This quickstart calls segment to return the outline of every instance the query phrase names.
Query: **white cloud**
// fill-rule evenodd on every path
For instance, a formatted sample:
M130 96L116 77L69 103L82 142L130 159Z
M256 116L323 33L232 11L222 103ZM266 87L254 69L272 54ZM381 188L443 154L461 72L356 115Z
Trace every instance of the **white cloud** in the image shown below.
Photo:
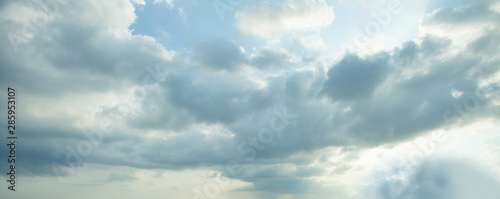
M295 37L296 40L301 46L312 49L318 49L325 50L326 48L326 47L323 40L319 34L315 34L311 35L303 36L305 35L299 35Z
M178 8L178 14L182 19L182 21L183 25L187 25L187 15L184 11L183 8Z
M146 5L145 0L129 0L133 3L139 5L145 5L145 3Z
M67 18L68 20L75 19L80 19L79 24L86 24L94 26L99 26L108 27L114 29L126 29L135 21L136 17L135 12L135 8L132 3L127 0L108 1L104 2L95 0L91 0L87 1L75 1L73 5L66 7L60 9L71 9L74 14L80 16L73 18Z
M173 2L174 0L154 0L153 4L159 4L163 3L167 4L167 5L171 10L174 6L174 3Z
M278 5L267 2L263 2L255 6L251 6L236 14L237 23L237 27L241 32L266 38L271 38L271 37L296 31L306 31L328 26L334 19L334 14L333 7L328 5L324 0L286 0L283 5Z

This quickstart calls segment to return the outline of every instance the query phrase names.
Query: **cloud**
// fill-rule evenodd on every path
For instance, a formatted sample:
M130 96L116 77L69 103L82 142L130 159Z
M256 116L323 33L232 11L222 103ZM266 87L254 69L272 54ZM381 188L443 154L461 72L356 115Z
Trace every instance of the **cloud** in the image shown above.
M321 69L328 64L320 59L307 69L287 67L293 55L280 48L265 48L248 57L236 42L225 39L202 40L193 43L193 55L177 55L155 44L155 40L145 36L133 35L123 38L94 26L64 25L59 26L59 36L52 46L58 46L55 50L57 56L50 56L50 51L42 51L43 55L36 63L46 63L44 73L33 72L32 67L12 58L3 60L22 67L11 69L16 74L27 71L49 83L47 78L56 76L77 81L81 87L72 87L68 84L53 83L40 84L42 92L52 89L61 95L74 89L86 93L103 93L117 88L125 89L129 86L147 86L146 100L137 102L141 108L136 114L127 114L125 118L113 120L117 132L105 136L110 141L100 146L107 151L89 158L89 162L113 165L127 165L143 168L159 168L164 167L176 169L206 165L223 165L232 158L239 160L246 158L235 151L238 144L268 125L271 116L265 111L280 103L292 114L297 115L294 124L285 128L282 134L276 134L276 140L258 156L256 162L275 161L288 162L287 158L305 151L310 152L331 146L352 146L367 147L404 140L426 131L452 125L443 119L443 114L455 104L463 104L463 98L454 98L452 94L453 89L463 92L463 96L473 96L483 75L496 73L495 63L482 59L483 54L495 59L494 47L487 47L482 54L469 53L469 49L476 49L480 45L495 41L495 37L486 35L455 54L447 52L452 42L428 35L420 41L409 41L390 51L362 57L352 54L347 55L337 63L332 63L326 72ZM476 111L469 114L471 120L494 116L484 111L498 108L488 100L478 104ZM102 108L88 117L113 118L113 111L122 108L119 104L96 104ZM251 74L242 66L247 64L264 69L284 68L288 72L269 75ZM37 84L28 78L19 76L17 80L6 77L9 81L19 81L19 85L29 90ZM64 161L64 147L59 143L48 159ZM210 130L223 129L228 133L203 134L200 128L206 126L223 125ZM46 43L42 40L35 40L30 48L41 49ZM154 72L148 84L144 84L143 79L149 70ZM80 128L69 127L63 131L78 135ZM176 155L167 156L183 146L188 146ZM67 98L76 101L87 100L74 96ZM53 32L39 32L40 38ZM119 139L118 132L129 135ZM126 157L142 157L136 161ZM100 84L99 91L92 82ZM30 117L35 121L42 117ZM92 79L92 77L114 77ZM122 73L127 67L130 72ZM86 139L80 135L77 140ZM159 139L151 139L146 136L152 136ZM124 113L117 111L118 117ZM324 97L332 100L323 101Z
M333 21L334 17L333 7L327 5L327 3L323 0L287 0L282 5L278 5L267 2L262 2L255 6L246 7L243 11L236 14L237 23L236 26L241 32L265 38L269 38L296 31L304 31L324 27L328 25Z
M196 74L194 78L184 75L177 75L173 74L167 77L165 81L161 83L161 88L165 90L166 98L169 102L177 107L183 108L187 110L197 118L202 121L215 122L221 122L225 123L234 121L252 111L252 98L253 90L257 85L246 79L242 79L238 75L217 73L215 74Z
M31 35L17 34L17 30L22 30L24 23L9 23L9 27L3 30L2 34L9 35L13 32L14 38L3 37L0 41L5 47L1 49L6 64L17 67L2 67L2 70L9 69L8 73L1 73L6 82L17 82L21 89L36 93L59 94L74 90L85 91L115 88L120 87L121 81L130 81L142 82L143 75L139 74L149 65L165 64L173 57L173 53L158 45L152 37L140 35L131 35L127 28L135 20L134 8L128 1L114 1L101 4L91 1L84 3L79 1L66 4L57 4L58 12L49 13L54 16L54 20L39 27L37 23ZM106 12L99 12L93 15L86 13L85 9L92 10L104 9L104 7L109 7ZM22 39L20 43L12 43L13 39ZM18 57L31 57L30 61L21 59ZM117 13L109 18L105 13ZM37 83L37 79L44 80L43 84ZM46 78L54 75L60 78ZM12 49L20 49L17 53ZM30 14L26 14L26 18L29 18ZM12 2L11 7L17 4ZM33 5L36 10L38 5ZM72 75L78 73L83 75ZM11 19L4 19L8 22Z
M304 194L309 192L314 189L319 189L319 184L315 180L307 179L313 176L320 176L326 173L324 169L305 166L296 166L292 164L269 164L265 165L246 165L241 168L243 172L238 178L244 181L253 182L253 186L243 187L237 191L265 191L274 193L297 194Z
M465 1L457 6L449 6L436 9L422 18L420 26L420 34L424 35L426 34L430 34L441 37L445 37L454 41L455 41L455 45L464 45L484 34L498 29L500 25L496 22L500 20L500 12L499 12L492 8L494 3L493 1L486 0L484 1Z
M260 69L282 69L286 68L290 65L291 57L288 52L284 49L266 49L268 48L258 51L257 53L250 56L250 64Z
M193 47L193 51L196 57L200 62L202 64L214 69L225 70L230 71L235 70L243 63L245 58L243 49L235 43L235 42L220 38L216 38L208 41L200 41L195 43Z
M498 47L500 44L500 39L498 32L494 31L490 31L492 32L488 32L466 46L469 48L470 52L475 53L479 55L483 54L487 54L488 56L492 56L495 51Z
M496 121L499 115L498 80L498 20L481 14L488 6L442 9L433 12L422 22L421 27L433 29L434 25L444 23L459 27L469 13L471 20L494 24L467 41L451 37L453 30L438 35L430 31L391 49L364 56L351 52L337 60L313 50L326 47L316 29L330 25L334 17L333 8L324 1L286 1L281 5L265 2L247 7L236 15L238 31L267 39L276 35L299 32L292 40L303 47L298 51L273 43L255 47L247 53L242 46L250 41L242 41L237 38L194 38L189 50L174 51L151 36L134 34L128 29L136 18L132 2L114 1L101 4L94 1L67 2L48 23L27 35L15 34L24 38L15 54L8 36L0 37L0 77L2 86L13 85L20 90L19 113L22 117L23 144L19 151L21 175L38 176L55 176L51 163L67 163L67 146L76 151L80 143L89 139L81 131L99 128L103 121L112 126L112 130L103 132L103 141L73 169L81 168L88 164L167 170L204 169L224 171L228 161L237 160L244 171L234 178L247 184L240 191L262 191L280 194L304 194L315 192L324 185L324 175L348 175L361 169L350 163L358 157L349 153L406 141L429 131L463 126L478 120L492 119ZM454 197L469 186L465 181L479 181L481 193L489 193L493 190L485 184L492 181L471 167L454 162L431 161L422 165L394 197L382 186L379 191L384 197L395 198ZM256 154L254 161L248 161L248 154L238 152L238 146L253 138L278 117L288 114L292 118L264 149L253 148ZM31 21L32 15L12 15L0 18L5 26L0 32L3 36L24 26L16 22ZM34 14L36 8L26 3L11 2L2 4L2 16L18 11ZM115 182L131 180L135 176L117 172L104 179ZM350 151L345 153L331 153L330 147ZM316 33L309 37L300 36L303 31ZM0 154L8 154L7 149L1 148ZM6 104L6 98L0 98L0 104ZM276 109L286 113L277 116Z
M379 188L380 199L399 199L450 198L465 199L479 197L487 199L492 199L500 197L500 192L497 188L500 184L500 182L484 170L463 161L444 159L428 159L415 169L415 171L406 178L405 177L390 181L385 181Z
M302 36L304 35L299 35L294 38L297 43L306 48L313 49L322 49L322 50L326 49L326 47L322 38L319 34L311 34L313 35Z
M369 74L373 75L389 71L391 78L385 79L383 83L372 81L370 85L365 85L370 89L357 88L350 90L345 88L353 88L352 84L356 84L358 82L329 84L330 79L326 80L323 90L330 91L328 98L348 100L342 103L349 107L349 111L338 116L337 120L342 121L343 125L347 125L351 136L358 138L360 143L365 139L371 143L375 143L382 140L386 142L407 138L420 132L441 127L448 125L448 121L443 116L446 111L461 105L466 98L474 97L475 93L479 88L479 80L485 74L481 72L491 67L489 62L481 62L481 57L467 56L468 51L444 58L438 53L434 55L427 55L427 49L432 48L428 46L431 41L423 42L419 45L426 44L425 48L418 48L410 43L412 50L402 56L402 51L397 48L389 59L393 62L389 70L375 71ZM492 117L482 112L489 106L487 101L482 102L478 100L475 104L480 111L470 113L478 117ZM350 77L348 73L343 76L339 75L341 80L349 81L358 77L365 82L369 82L375 78L369 76L360 78L355 72L354 77ZM464 93L463 98L455 98L451 93L454 88ZM335 72L335 66L329 71L329 79L333 75L331 71ZM338 86L337 90L329 90L331 85ZM357 101L360 97L368 98L371 100ZM403 50L407 48L408 44L403 44ZM359 98L348 98L344 95L357 97ZM356 66L348 69L357 70ZM339 63L346 63L345 59ZM366 92L356 93L360 90ZM348 86L339 87L343 84ZM411 57L418 57L417 60ZM377 85L378 89L374 90ZM440 61L432 61L438 59Z
M328 72L328 79L324 84L322 92L329 96L333 100L356 100L369 98L380 83L386 78L389 66L388 61L389 55L382 53L363 59L360 58L356 55L347 55L337 64L332 67Z
M433 12L427 17L425 17L422 23L425 25L436 24L451 24L455 25L460 24L468 24L478 22L493 21L498 20L500 16L498 12L496 12L490 8L492 1L481 1L472 3L466 1L467 4L465 6L457 7L446 7L438 9Z
M174 6L174 3L173 2L174 0L154 0L153 4L158 4L165 3L171 10Z
M139 5L145 5L145 3L146 5L145 0L131 0L132 3Z

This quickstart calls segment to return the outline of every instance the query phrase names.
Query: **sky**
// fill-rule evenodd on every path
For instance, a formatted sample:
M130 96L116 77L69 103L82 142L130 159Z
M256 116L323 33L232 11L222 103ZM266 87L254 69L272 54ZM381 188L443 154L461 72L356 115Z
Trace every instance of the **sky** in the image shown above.
M272 1L250 0L108 0L0 0L0 111L3 116L0 153L1 181L0 198L26 199L71 198L78 199L131 198L172 198L189 199L236 198L293 199L297 198L370 199L500 199L500 191L500 1L488 0L282 0ZM16 136L15 191L10 190L8 124L8 88L16 89Z

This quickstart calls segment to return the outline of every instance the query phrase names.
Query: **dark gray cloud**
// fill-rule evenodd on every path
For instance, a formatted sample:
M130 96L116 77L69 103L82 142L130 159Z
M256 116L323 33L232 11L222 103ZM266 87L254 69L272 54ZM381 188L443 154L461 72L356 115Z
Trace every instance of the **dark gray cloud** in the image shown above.
M410 42L406 42L402 45L401 49L397 48L394 51L394 57L396 60L395 62L400 64L401 65L407 65L412 63L417 56L418 54L418 46L412 41L408 41Z
M370 97L379 84L383 82L388 73L389 65L388 61L389 56L385 53L380 53L363 59L356 55L348 54L337 64L332 67L328 72L328 79L324 84L322 92L332 99L333 101L342 100L355 100L366 99Z
M480 37L474 41L468 44L468 48L470 52L479 55L485 55L492 56L495 51L498 50L498 46L500 46L500 34L496 31L492 30L494 31L489 31L484 35Z
M237 69L245 61L245 57L244 53L240 48L234 41L230 41L226 39L219 38L215 38L207 41L197 41L193 46L193 52L195 55L195 59L199 61L201 65L202 64L214 69L232 71Z
M464 1L463 5L451 7L447 7L441 8L437 10L428 17L424 18L422 22L424 25L435 24L448 24L452 25L463 24L473 24L477 22L494 21L498 21L500 18L500 14L490 9L490 6L496 1L488 0L482 0L480 1Z
M189 75L180 74L178 75L174 74L167 76L165 81L161 85L165 91L166 99L171 103L177 107L184 108L194 115L201 121L229 123L236 120L247 113L253 111L249 105L252 105L251 96L253 91L251 82L243 79L239 79L231 74L224 74L218 73L213 75L207 74L197 74L192 79Z
M291 63L290 62L291 58L290 56L286 51L278 49L262 49L254 56L250 58L249 62L251 65L256 67L260 69L284 69L288 67Z
M254 189L250 189L248 190L261 191L265 191L284 194L302 194L307 193L313 191L313 187L318 186L314 180L304 179L296 179L284 178L282 179L274 179L266 181L260 181L254 182Z
M426 35L420 45L420 52L421 52L423 56L434 56L439 55L448 50L450 46L451 42L449 39L441 37L437 37ZM408 51L408 53L417 53L412 50L413 51ZM415 56L413 55L409 55L413 57Z
M315 189L319 189L319 184L309 178L315 176L321 176L325 174L324 168L304 166L296 166L292 164L254 164L250 165L246 165L242 167L242 173L237 177L241 180L254 183L251 187L246 187L236 190L241 191L265 191L283 194L302 194L307 193Z
M478 89L478 80L485 77L484 73L473 75L473 71L483 68L490 68L490 63L481 61L482 56L469 56L467 51L443 60L439 53L432 55L427 54L429 49L435 48L432 44L440 46L440 43L424 40L425 47L405 43L402 49L408 48L409 44L413 50L407 52L403 59L407 61L407 57L420 57L416 63L408 63L403 67L412 70L419 70L424 67L428 72L414 75L410 79L393 68L391 74L394 80L380 87L380 91L375 93L370 101L346 103L353 110L346 113L341 119L348 127L348 131L361 142L366 141L373 143L384 140L384 142L398 140L410 137L424 131L441 127L448 124L443 117L443 113L455 106L463 104L464 99L473 96ZM477 100L477 108L481 110L473 113L476 117L487 117L492 115L485 114L488 102ZM401 50L397 47L391 59L401 65ZM455 98L452 94L453 89L463 92L463 97Z

